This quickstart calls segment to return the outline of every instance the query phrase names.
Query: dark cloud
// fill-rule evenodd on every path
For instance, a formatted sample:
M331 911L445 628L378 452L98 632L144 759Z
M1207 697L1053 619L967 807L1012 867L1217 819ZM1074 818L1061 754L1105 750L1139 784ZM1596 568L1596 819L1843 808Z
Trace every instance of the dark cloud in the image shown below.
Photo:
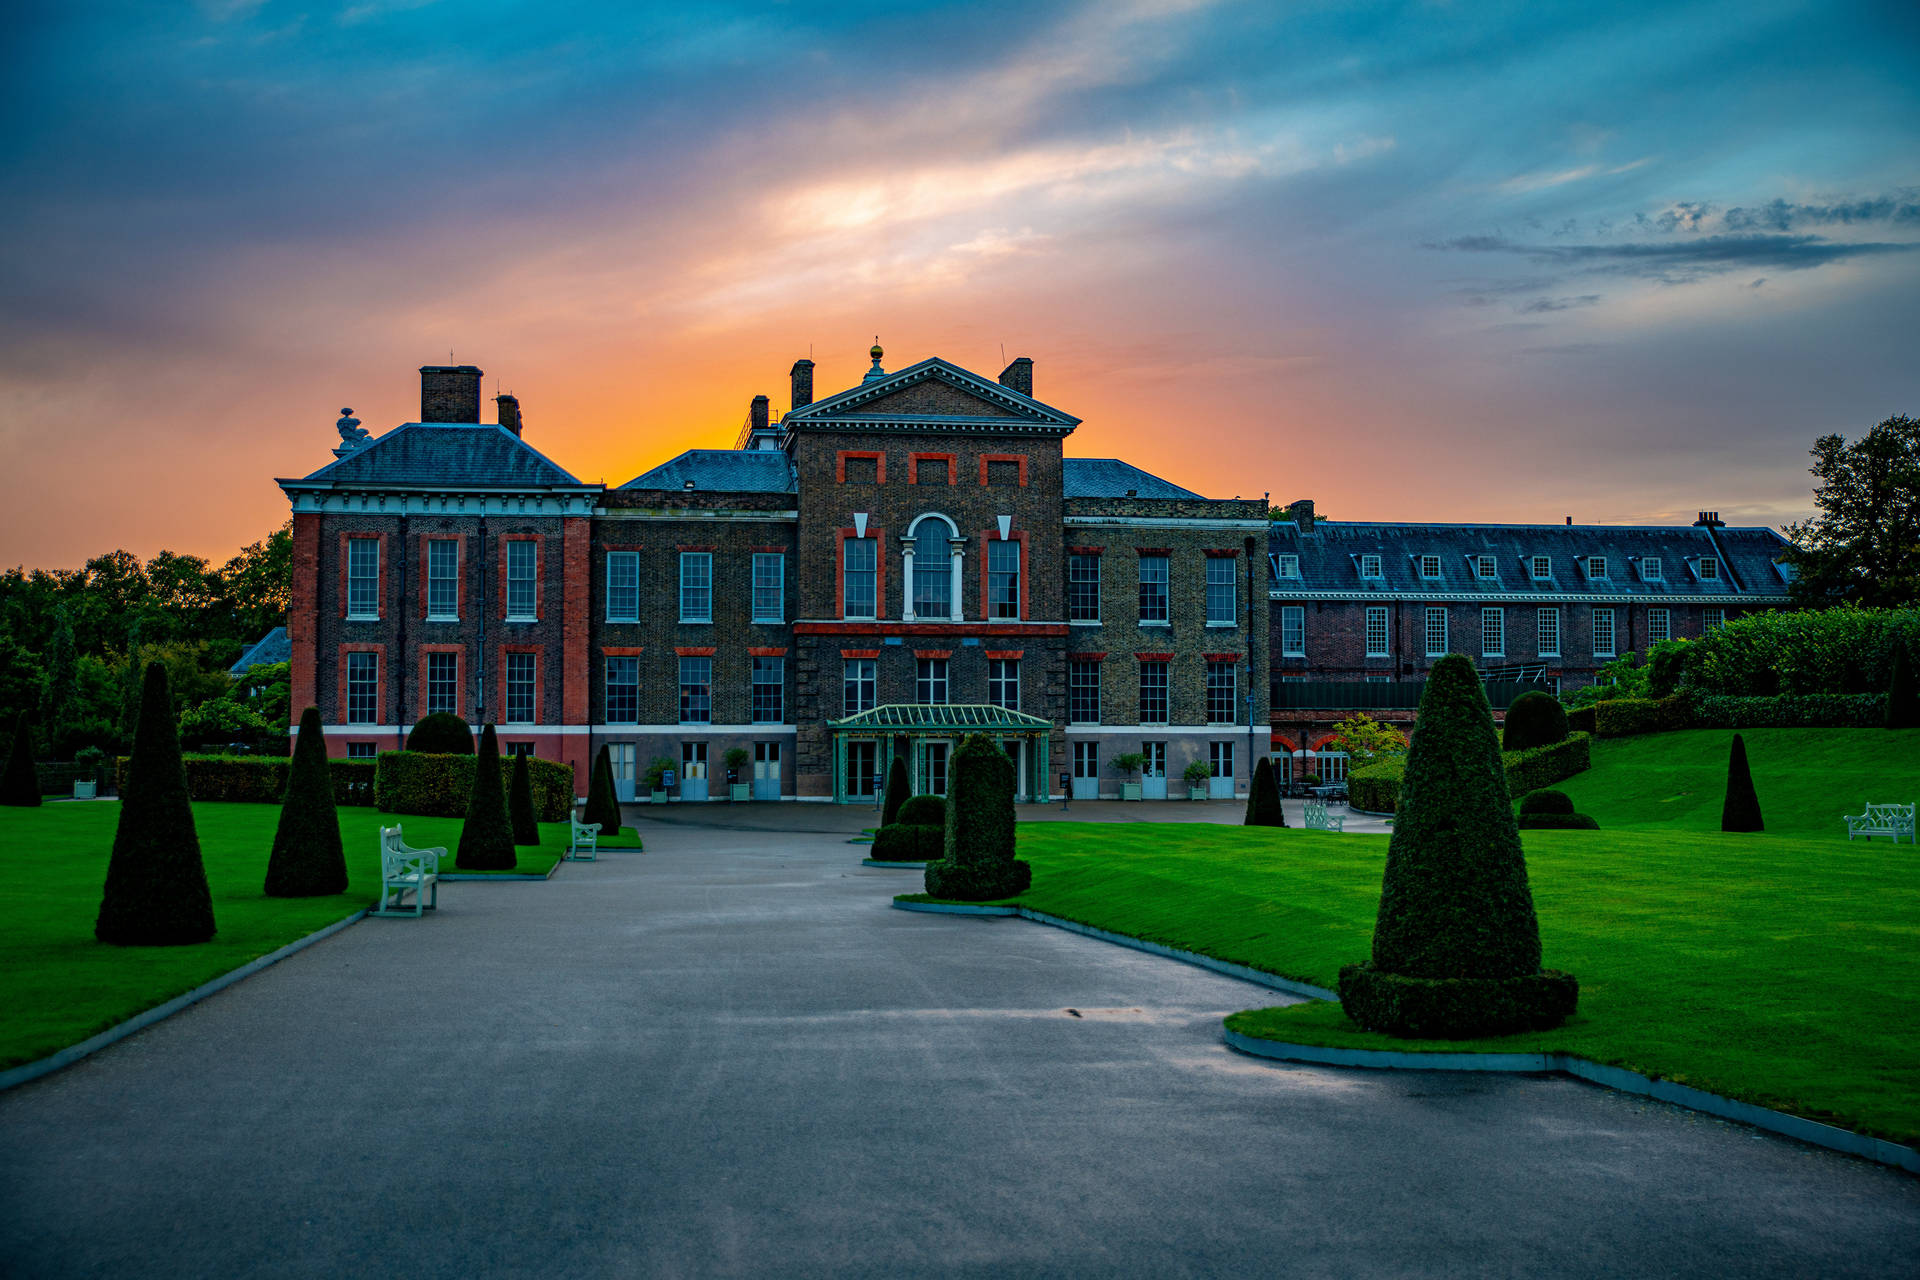
M1760 206L1731 208L1725 214L1723 225L1730 231L1761 231L1788 232L1796 227L1887 223L1893 225L1920 226L1920 192L1909 189L1887 195L1828 204L1792 203L1780 198Z
M1856 258L1906 253L1920 248L1920 242L1836 242L1816 235L1716 234L1676 240L1636 241L1572 245L1526 243L1499 236L1463 236L1425 246L1446 251L1513 255L1534 262L1583 272L1633 276L1672 284L1693 282L1731 270L1758 266L1780 271L1807 270Z
M1587 294L1570 297L1544 297L1533 299L1519 308L1521 314L1533 314L1563 311L1596 305L1600 300L1600 294Z

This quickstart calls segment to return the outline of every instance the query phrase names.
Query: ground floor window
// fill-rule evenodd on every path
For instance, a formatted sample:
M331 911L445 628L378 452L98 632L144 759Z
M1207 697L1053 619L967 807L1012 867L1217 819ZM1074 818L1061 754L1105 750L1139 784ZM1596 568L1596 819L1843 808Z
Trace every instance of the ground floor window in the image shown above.
M711 658L704 656L682 656L679 661L680 717L682 723L711 723Z
M1214 741L1209 744L1210 748L1209 762L1212 768L1214 777L1230 779L1234 776L1234 743L1230 741Z
M513 742L500 744L507 760L519 756L524 756L530 759L535 758L534 745L530 742Z
M448 652L430 652L427 656L427 671L426 710L428 714L457 714L457 654Z
M1142 771L1142 777L1164 779L1166 772L1166 742L1142 742L1142 753L1144 760Z
M370 760L375 759L377 754L377 744L370 742L349 742L347 746L347 759Z
M704 781L707 777L707 744L703 742L683 742L681 781Z
M1347 781L1349 758L1346 752L1318 752L1313 754L1308 763L1309 768L1318 774L1323 785Z
M856 797L872 798L879 793L879 742L853 740L846 743L846 794Z
M918 745L920 760L918 793L945 796L948 788L948 766L949 744L944 741L920 741Z
M609 760L618 793L628 798L633 795L633 784L636 778L637 747L633 742L608 743Z

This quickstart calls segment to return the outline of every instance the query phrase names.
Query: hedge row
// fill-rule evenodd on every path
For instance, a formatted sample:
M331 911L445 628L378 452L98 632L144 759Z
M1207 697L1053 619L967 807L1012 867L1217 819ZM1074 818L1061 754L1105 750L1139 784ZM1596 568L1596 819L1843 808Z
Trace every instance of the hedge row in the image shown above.
M263 757L220 755L184 755L182 759L185 769L190 800L201 801L247 802L280 804L285 796L291 761L289 757ZM373 805L375 796L375 765L365 760L332 759L328 762L336 805ZM116 786L122 796L127 794L130 775L130 759L123 756L116 759Z
M896 822L878 828L869 856L874 861L921 862L936 860L943 855L944 830L942 826Z
M1802 695L1748 696L1696 695L1692 701L1690 725L1702 728L1813 727L1883 727L1886 722L1886 694L1848 694Z
M1909 662L1920 661L1920 609L1880 610L1845 607L1820 610L1762 612L1736 619L1687 644L1685 683L1702 693L1735 696L1858 694L1884 691L1890 682L1894 649L1904 648Z
M1527 750L1502 753L1509 793L1516 796L1551 785L1590 768L1591 738L1586 732L1576 732L1563 742ZM1406 757L1402 756L1353 771L1348 778L1349 801L1352 807L1366 812L1390 813L1396 810Z
M429 816L464 817L475 775L477 756L390 751L378 755L374 773L373 802L383 812ZM566 820L575 797L575 778L572 766L536 758L528 762L535 812L539 821L554 822Z
M1590 730L1596 737L1609 738L1677 730L1689 727L1692 723L1689 698L1682 693L1658 699L1619 698L1600 702L1587 709L1593 723Z

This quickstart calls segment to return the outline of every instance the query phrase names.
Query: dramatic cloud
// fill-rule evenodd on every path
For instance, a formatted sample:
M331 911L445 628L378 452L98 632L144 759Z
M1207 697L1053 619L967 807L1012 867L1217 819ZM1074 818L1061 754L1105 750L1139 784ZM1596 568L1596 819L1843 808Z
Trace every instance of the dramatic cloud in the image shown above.
M1762 266L1781 271L1806 270L1863 257L1913 252L1920 243L1838 242L1812 235L1718 234L1663 241L1636 241L1571 245L1516 242L1500 236L1463 236L1431 247L1461 252L1511 254L1538 263L1587 272L1629 275L1670 283L1688 283L1728 271ZM1561 310L1559 305L1530 305L1522 310Z

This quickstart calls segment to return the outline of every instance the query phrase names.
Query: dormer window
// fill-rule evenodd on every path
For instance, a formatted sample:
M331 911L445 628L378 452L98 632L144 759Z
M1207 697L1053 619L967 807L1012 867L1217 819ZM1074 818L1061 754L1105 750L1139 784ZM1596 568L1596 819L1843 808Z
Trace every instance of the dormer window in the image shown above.
M1379 579L1383 576L1381 556L1374 553L1360 556L1360 574L1363 579Z
M1478 555L1473 558L1476 577L1483 580L1491 580L1496 578L1495 558L1491 555Z
M1541 555L1531 556L1531 577L1536 581L1547 581L1551 579L1551 564L1550 557Z
M1719 577L1719 565L1716 557L1702 557L1699 562L1699 576L1702 581L1717 581Z
M1298 579L1300 575L1299 556L1292 554L1282 554L1274 556L1276 576L1283 579Z
M1603 556L1592 556L1587 558L1587 573L1590 578L1603 579L1610 577L1607 558Z
M1641 563L1641 568L1643 580L1649 582L1658 582L1663 581L1663 565L1660 557L1645 557Z
M1439 579L1441 575L1441 558L1437 555L1421 555L1419 559L1420 576L1424 579Z

